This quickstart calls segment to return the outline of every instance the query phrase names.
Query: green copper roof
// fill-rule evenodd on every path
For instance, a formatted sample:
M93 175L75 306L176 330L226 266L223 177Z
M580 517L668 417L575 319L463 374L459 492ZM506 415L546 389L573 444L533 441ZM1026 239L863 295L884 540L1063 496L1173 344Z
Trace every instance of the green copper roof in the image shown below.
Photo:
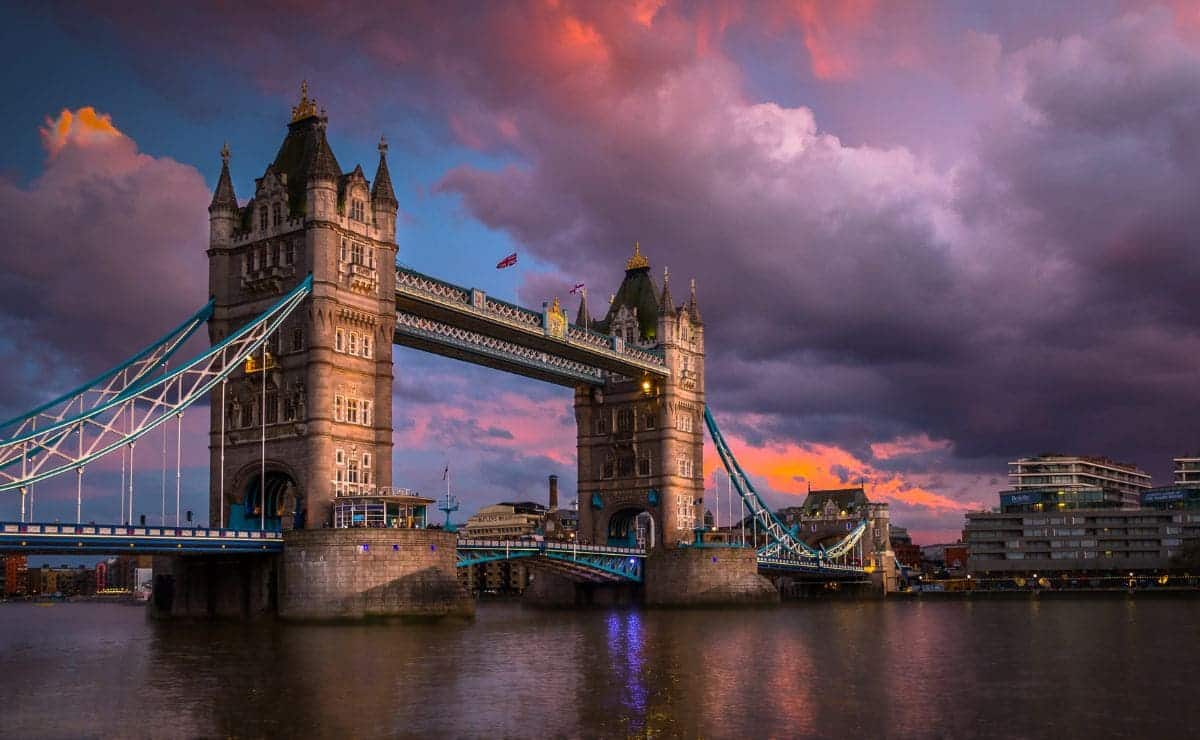
M658 291L650 272L649 266L626 269L625 276L611 304L605 319L596 325L597 330L607 332L619 309L623 306L636 309L642 340L652 340L656 338L659 307L657 295Z

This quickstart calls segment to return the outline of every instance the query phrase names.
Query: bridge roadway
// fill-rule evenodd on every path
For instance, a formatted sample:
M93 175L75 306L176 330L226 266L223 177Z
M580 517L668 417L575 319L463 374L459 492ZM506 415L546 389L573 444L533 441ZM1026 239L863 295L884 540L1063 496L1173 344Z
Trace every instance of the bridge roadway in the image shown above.
M218 554L242 554L282 552L283 541L281 532L193 527L1 522L0 527L0 552L24 552L42 554L104 555L157 553ZM458 568L495 561L534 558L539 566L550 568L577 579L593 582L643 582L646 551L639 548L528 540L495 540L459 538L457 546ZM759 571L817 580L864 580L868 573L860 567L759 555Z

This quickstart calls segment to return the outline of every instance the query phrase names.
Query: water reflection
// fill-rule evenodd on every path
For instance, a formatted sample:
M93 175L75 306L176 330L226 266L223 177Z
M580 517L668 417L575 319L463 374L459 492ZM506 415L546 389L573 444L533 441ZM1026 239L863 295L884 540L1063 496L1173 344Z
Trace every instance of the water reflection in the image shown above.
M0 605L0 691L5 698L2 734L18 737L155 736L522 737L793 737L856 736L1068 737L1092 735L1173 736L1200 718L1194 703L1177 701L1200 679L1200 651L1192 637L1200 605L1190 601L1083 600L1067 602L902 603L808 603L761 611L532 611L509 605L483 605L475 623L325 626L151 623L137 609L105 605Z

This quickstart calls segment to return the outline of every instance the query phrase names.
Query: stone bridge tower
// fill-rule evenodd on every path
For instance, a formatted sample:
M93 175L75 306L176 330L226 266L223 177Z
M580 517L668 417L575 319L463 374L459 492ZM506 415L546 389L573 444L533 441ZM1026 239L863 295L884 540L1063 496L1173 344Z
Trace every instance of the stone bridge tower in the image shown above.
M379 164L373 182L368 182L360 166L344 174L326 138L327 119L303 86L278 154L256 183L254 197L239 207L229 172L229 150L224 148L222 172L210 208L209 284L216 308L209 325L210 341L217 343L271 305L311 272L314 293L269 341L265 367L262 354L213 390L210 441L210 524L250 528L319 528L329 521L334 491L391 486L391 434L392 342L395 319L394 288L395 228L398 205L388 173L385 144L381 139Z
M600 544L634 544L639 514L648 512L653 523L649 536L657 547L693 540L693 530L703 503L704 372L704 334L693 281L688 302L677 306L672 298L668 273L664 271L661 292L650 272L650 263L635 244L635 253L626 263L625 276L602 321L591 321L584 296L575 324L614 336L616 342L663 354L670 374L665 378L646 377L610 379L603 388L578 387L575 398L578 444L579 537L584 541Z

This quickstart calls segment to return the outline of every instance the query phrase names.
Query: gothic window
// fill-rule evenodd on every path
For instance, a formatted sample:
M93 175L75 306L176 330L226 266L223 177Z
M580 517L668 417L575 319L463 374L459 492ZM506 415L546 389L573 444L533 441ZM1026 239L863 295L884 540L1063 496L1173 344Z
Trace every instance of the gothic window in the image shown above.
M348 352L353 355L357 355L359 351L359 334L356 332L349 332Z
M365 426L371 426L372 421L371 418L371 409L372 403L368 400L361 400L362 420L362 424Z
M282 265L282 244L277 243L272 246L272 264L277 266Z
M635 338L634 329L632 325L626 325L624 332L624 340L626 344L632 344L635 342Z
M618 458L618 468L617 473L619 477L630 477L634 475L634 459L632 455L623 455Z
M364 204L361 199L353 199L351 205L351 218L360 222L365 222L365 215Z
M302 351L304 343L303 334L303 327L294 327L292 331L291 340L291 351L296 352Z
M354 424L358 423L359 418L358 414L359 404L358 400L353 398L346 398L346 422Z
M362 356L365 358L372 358L372 353L371 344L372 340L370 334L364 334L362 338Z
M241 406L241 421L240 426L245 427L253 426L253 404L245 404Z
M367 249L366 252L367 266L373 270L376 266L375 249Z
M259 209L259 224L260 230L265 231L268 227L268 210L265 204Z
M608 414L606 410L601 410L595 420L595 433L598 435L603 435L608 433Z
M350 457L348 461L347 478L347 482L351 484L357 484L359 481L359 461L353 457Z
M278 420L278 396L277 392L271 391L266 394L266 404L265 408L266 414L266 424L275 424Z
M343 329L339 328L335 330L335 351L340 352L345 352L345 335Z
M680 326L680 336L681 340L686 342L688 339L688 329L686 324Z
M656 428L656 415L653 409L651 408L645 410L643 416L643 427L648 430L652 430Z
M691 412L686 410L682 410L678 412L676 419L676 428L680 431L691 433L693 430L693 418Z
M651 458L649 450L643 450L638 459L638 468L637 472L638 476L651 476Z
M287 264L292 265L296 263L297 247L295 242L289 242L287 248Z
M601 478L613 478L615 474L615 461L612 454L607 454L604 461L601 472Z
M678 473L681 477L690 478L693 476L693 461L685 454L681 454L678 458Z
M335 395L334 402L334 420L340 422L345 420L345 400L343 396L339 395Z
M633 432L634 418L633 410L629 408L623 408L618 410L617 415L617 433L629 433Z
M355 264L364 264L363 255L363 245L359 243L352 243L350 251L351 258L350 261Z
M273 225L277 227L281 225L282 221L282 211L280 203L275 203L272 210L273 212Z
M283 418L285 422L295 421L297 413L297 408L294 396L288 395L290 396L285 397L284 406Z

